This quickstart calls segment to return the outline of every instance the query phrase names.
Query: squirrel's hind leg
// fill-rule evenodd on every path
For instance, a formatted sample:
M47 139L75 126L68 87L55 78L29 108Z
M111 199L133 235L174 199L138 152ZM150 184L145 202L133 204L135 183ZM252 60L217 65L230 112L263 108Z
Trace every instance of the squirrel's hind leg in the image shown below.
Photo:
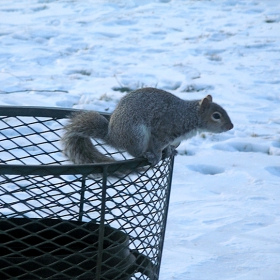
M166 142L165 144L162 140L155 137L151 137L149 143L148 149L146 151L143 156L148 159L152 166L156 165L160 160L168 157L172 155L175 151L175 147L172 148L170 145L166 146Z
M166 143L168 139L164 142L161 138L155 137L151 137L150 139L149 146L147 150L144 154L144 155L153 166L157 164L160 160L162 160L171 156L175 156L177 154L177 150L176 149L178 145L176 146Z
M121 141L123 142L123 146L122 147L127 150L128 153L135 157L142 157L147 150L149 146L150 138L150 133L148 128L144 125L137 125L139 126L135 126L127 132L122 134L126 134L125 141L122 140L124 140L123 136L120 136Z
M132 156L137 157L144 157L148 160L151 165L155 165L156 164L161 160L162 154L161 144L157 143L157 141L154 141L149 128L146 125L142 124L137 126L135 124L130 131L125 135L127 135L125 144L126 144L124 147Z
M156 165L161 159L162 157L162 153L160 152L161 153L156 153L149 151L145 152L143 155L149 162L152 166Z

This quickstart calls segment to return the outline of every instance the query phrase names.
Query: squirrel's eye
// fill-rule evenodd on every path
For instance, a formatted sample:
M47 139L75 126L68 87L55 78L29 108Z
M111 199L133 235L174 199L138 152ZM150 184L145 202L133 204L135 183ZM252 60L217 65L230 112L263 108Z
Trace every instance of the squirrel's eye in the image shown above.
M218 120L222 118L221 117L220 113L216 112L212 114L212 116L214 120Z

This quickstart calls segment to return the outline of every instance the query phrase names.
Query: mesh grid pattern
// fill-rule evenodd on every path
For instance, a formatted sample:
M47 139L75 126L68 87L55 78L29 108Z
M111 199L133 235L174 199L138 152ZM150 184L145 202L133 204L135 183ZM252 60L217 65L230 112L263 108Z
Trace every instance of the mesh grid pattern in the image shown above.
M93 142L103 153L122 160L113 164L102 164L74 165L68 162L61 153L59 140L68 117L74 110L28 107L2 107L0 109L0 227L0 279L97 279L119 280L138 279L158 279L166 222L173 165L173 157L164 160L151 169L145 159L131 159L124 153L112 149L97 141Z

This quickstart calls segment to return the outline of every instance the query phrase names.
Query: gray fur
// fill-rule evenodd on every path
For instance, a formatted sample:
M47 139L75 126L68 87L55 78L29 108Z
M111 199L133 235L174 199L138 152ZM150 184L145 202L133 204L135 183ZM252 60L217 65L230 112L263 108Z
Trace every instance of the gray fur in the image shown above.
M160 161L163 155L167 157L174 153L176 148L182 140L186 139L201 131L219 133L232 129L233 125L228 115L224 109L217 104L212 102L212 97L209 95L201 100L185 101L168 92L153 88L143 88L130 93L124 96L120 101L112 115L109 123L107 119L96 112L90 111L79 113L72 117L70 122L65 128L65 133L62 139L63 150L65 155L73 162L77 164L104 162L111 162L114 160L100 153L92 144L90 138L102 139L108 144L118 149L124 149L130 154L135 157L145 157L153 165ZM219 117L217 120L212 116Z

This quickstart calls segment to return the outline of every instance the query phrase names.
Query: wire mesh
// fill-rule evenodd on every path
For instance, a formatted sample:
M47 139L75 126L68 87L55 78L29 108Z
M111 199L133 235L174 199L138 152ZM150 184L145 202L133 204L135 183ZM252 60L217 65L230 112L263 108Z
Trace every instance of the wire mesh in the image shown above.
M93 141L94 145L104 153L119 159L118 163L76 165L69 163L61 152L59 140L68 117L74 110L33 107L11 107L1 106L0 111L0 263L0 279L94 279L99 280L158 279L164 238L173 168L173 157L164 159L152 169L145 159L130 159L126 153L113 150L100 142Z

